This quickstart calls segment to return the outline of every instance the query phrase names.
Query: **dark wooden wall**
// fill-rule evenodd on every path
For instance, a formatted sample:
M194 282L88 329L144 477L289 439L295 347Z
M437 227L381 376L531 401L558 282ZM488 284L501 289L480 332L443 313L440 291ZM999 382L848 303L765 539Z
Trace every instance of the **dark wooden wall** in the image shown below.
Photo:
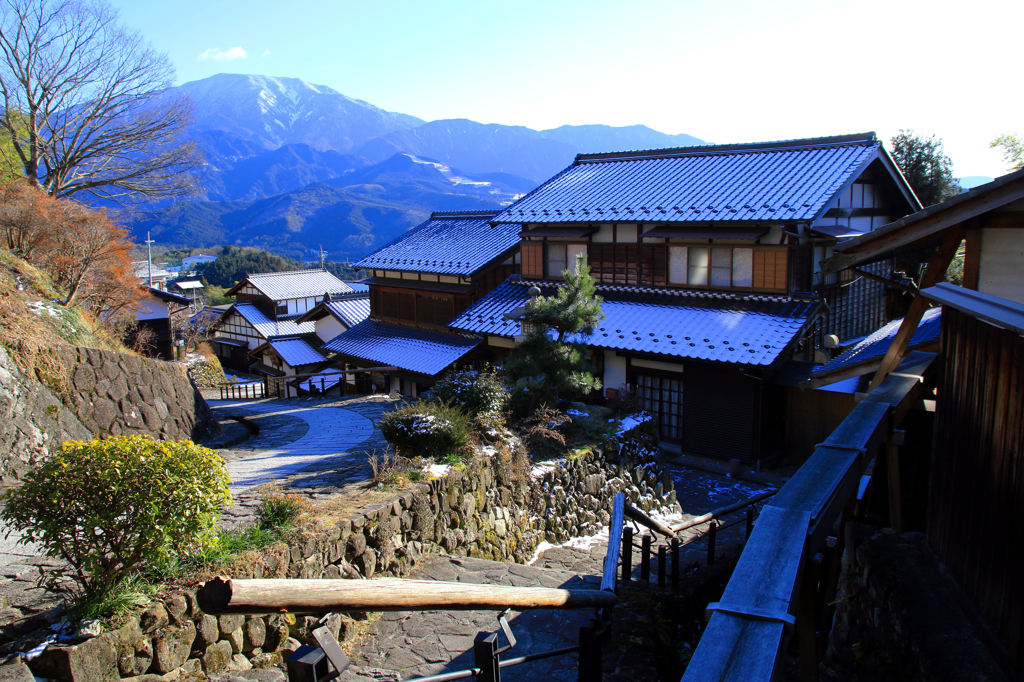
M791 462L797 463L805 461L813 452L816 445L824 442L852 411L855 405L854 394L815 390L802 390L796 387L789 387L786 396L788 418L786 424L786 453Z
M942 344L927 520L928 539L996 636L1005 645L1018 670L1024 669L1024 488L1024 338L945 306L942 317Z
M741 375L735 368L693 363L685 366L682 452L725 459L737 459L747 462L753 461L757 454L759 384L755 379Z

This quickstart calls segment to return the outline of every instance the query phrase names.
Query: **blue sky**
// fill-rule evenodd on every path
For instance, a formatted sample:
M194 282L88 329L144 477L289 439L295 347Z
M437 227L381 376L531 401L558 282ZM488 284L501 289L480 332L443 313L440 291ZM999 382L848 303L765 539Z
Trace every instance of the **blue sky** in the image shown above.
M1024 1L918 2L903 0L739 0L735 2L563 0L484 1L322 0L288 3L259 0L179 0L171 4L137 0L112 0L126 24L140 31L173 60L181 83L223 72L298 77L388 109L427 119L462 118L542 129L567 124L647 125L667 133L687 133L719 144L872 131L887 140L902 127L942 137L957 176L1004 174L1007 168L988 142L1002 132L1024 133L1024 91L1020 76L1019 27L1024 24Z

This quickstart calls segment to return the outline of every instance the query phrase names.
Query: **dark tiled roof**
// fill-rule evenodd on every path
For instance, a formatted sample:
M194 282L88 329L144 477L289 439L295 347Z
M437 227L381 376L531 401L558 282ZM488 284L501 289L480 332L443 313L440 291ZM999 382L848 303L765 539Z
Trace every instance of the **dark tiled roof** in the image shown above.
M336 316L348 327L352 327L356 325L369 317L370 311L370 303L368 295L354 297L347 297L327 302L326 305L332 312Z
M598 294L604 298L602 309L605 316L592 336L571 339L593 347L659 354L672 357L707 360L750 365L770 365L818 312L820 305L817 301L802 301L783 297L598 285ZM527 287L537 284L545 296L553 295L560 283L527 281L510 278L451 322L449 326L461 330L510 337L519 334L519 323L503 319L503 315L528 301Z
M315 333L315 322L306 322L299 324L295 323L296 316L270 318L256 304L245 302L235 303L233 308L256 329L258 333L264 337L287 335L295 335Z
M396 367L424 375L436 375L480 344L481 339L462 335L439 333L383 323L368 319L335 337L323 346L323 350L369 361L375 364Z
M353 289L329 272L318 269L248 275L245 280L231 288L227 293L232 295L248 282L271 299L277 301L310 297L322 297L324 293L338 294L351 293Z
M354 268L373 268L453 275L469 275L518 244L520 229L518 225L504 225L492 228L489 222L496 213L492 211L473 213L433 213L430 219L354 264Z
M270 347L291 367L322 362L326 359L324 355L305 340L300 338L290 338L286 339L274 339L269 342Z
M819 377L843 368L866 363L882 358L887 351L903 320L901 318L888 323L862 341L851 347L829 362L815 369L811 377ZM938 341L941 330L941 307L926 310L917 329L908 346L911 350L922 345Z
M574 164L494 217L494 223L539 223L619 221L666 222L716 221L813 221L825 210L837 191L884 151L873 133L847 136L743 145L704 146L637 152L579 155Z
M168 292L154 287L148 287L148 292L157 298L167 302L171 302L186 306L191 305L192 302L186 297Z

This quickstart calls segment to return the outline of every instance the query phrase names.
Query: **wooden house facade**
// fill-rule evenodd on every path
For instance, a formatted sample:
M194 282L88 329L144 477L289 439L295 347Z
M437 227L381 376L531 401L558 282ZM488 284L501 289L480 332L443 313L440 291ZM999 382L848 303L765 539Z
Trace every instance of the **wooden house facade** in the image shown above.
M770 379L793 356L809 360L822 333L850 335L872 332L885 319L884 290L868 278L841 280L844 297L875 302L847 307L857 314L818 317L827 310L823 296L839 297L837 286L817 268L815 258L830 254L835 243L920 208L918 202L877 138L871 134L745 145L727 145L578 156L574 164L493 218L493 226L521 225L521 281L511 281L455 319L451 327L486 335L488 350L498 359L509 352L519 331L501 316L526 302L525 289L534 282L547 293L562 285L562 273L584 254L604 302L606 318L587 343L594 351L594 364L611 393L625 386L637 390L658 418L664 445L682 452L754 463L784 447L786 393Z

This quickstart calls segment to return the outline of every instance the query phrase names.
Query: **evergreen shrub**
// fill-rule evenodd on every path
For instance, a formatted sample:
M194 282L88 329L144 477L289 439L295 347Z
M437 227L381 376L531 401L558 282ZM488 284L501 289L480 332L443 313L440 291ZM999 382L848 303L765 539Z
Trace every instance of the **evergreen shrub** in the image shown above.
M229 478L222 458L211 450L188 441L158 442L148 436L130 436L65 444L42 465L28 474L21 486L6 493L1 518L11 528L22 533L22 543L38 543L48 555L65 560L74 569L73 577L85 592L95 595L106 594L146 564L166 560L172 552L184 553L199 548L212 540L218 510L230 503Z
M440 379L430 391L431 401L455 404L462 408L471 419L481 414L495 414L503 411L507 401L507 391L495 368L487 367L479 371L466 368L450 372Z
M401 456L411 458L422 457L442 461L453 455L461 459L468 454L470 446L467 414L456 404L427 401L404 407L386 414L381 419L379 426L382 434Z

